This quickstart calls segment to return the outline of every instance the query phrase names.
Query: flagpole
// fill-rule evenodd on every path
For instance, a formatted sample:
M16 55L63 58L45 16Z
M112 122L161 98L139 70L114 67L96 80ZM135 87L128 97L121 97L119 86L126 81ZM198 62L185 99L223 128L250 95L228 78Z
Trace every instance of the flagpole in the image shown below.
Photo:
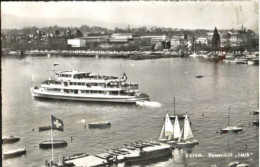
M52 162L54 162L53 149L53 137L52 130L53 132L52 127L52 118L51 121L51 136L52 150Z

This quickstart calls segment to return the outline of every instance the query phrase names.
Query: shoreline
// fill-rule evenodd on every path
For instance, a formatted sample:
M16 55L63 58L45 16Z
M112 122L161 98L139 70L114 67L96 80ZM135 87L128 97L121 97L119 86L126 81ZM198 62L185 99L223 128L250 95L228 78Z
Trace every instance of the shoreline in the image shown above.
M116 58L120 58L137 59L135 60L144 59L163 58L184 57L189 55L186 53L179 54L178 52L170 51L120 51L94 51L74 50L53 50L49 51L45 50L30 50L28 51L11 51L7 53L3 53L3 56L21 56L32 55L45 56L43 55L50 56L54 55L57 56L74 56L95 57L103 57Z

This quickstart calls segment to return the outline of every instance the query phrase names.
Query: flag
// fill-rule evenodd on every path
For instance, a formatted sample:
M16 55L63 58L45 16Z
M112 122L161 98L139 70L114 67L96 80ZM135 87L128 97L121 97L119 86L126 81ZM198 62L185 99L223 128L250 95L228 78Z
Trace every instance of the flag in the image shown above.
M63 127L64 127L63 121L57 118L52 115L51 114L51 118L52 128L58 130L63 131Z
M60 63L56 62L55 63L54 61L53 66L60 65Z

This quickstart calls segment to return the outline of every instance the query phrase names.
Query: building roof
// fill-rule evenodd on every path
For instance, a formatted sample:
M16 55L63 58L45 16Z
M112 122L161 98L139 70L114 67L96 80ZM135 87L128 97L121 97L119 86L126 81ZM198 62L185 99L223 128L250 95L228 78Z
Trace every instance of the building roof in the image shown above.
M117 39L111 38L110 37L109 42L122 43L128 42L128 39Z
M100 39L109 38L109 36L87 36L85 37L81 37L81 39Z
M112 36L132 36L134 34L130 33L114 33L116 34L112 34Z

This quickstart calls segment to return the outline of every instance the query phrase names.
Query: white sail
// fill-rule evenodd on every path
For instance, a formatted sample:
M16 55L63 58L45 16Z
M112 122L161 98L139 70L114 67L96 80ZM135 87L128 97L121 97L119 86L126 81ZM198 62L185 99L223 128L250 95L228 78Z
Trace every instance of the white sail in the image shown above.
M185 115L184 128L184 140L187 140L193 138L193 136L190 126L189 122L188 117L189 116Z
M162 139L164 139L165 135L165 128L164 123L160 134L159 140Z
M170 120L168 113L167 112L165 119L165 136L167 137L168 135L168 138L172 136L173 134L173 126Z
M183 133L183 129L182 127L181 133L179 137L178 142L182 141L181 140L181 138Z
M178 139L181 135L180 126L178 121L178 117L176 115L175 119L174 128L174 139Z

